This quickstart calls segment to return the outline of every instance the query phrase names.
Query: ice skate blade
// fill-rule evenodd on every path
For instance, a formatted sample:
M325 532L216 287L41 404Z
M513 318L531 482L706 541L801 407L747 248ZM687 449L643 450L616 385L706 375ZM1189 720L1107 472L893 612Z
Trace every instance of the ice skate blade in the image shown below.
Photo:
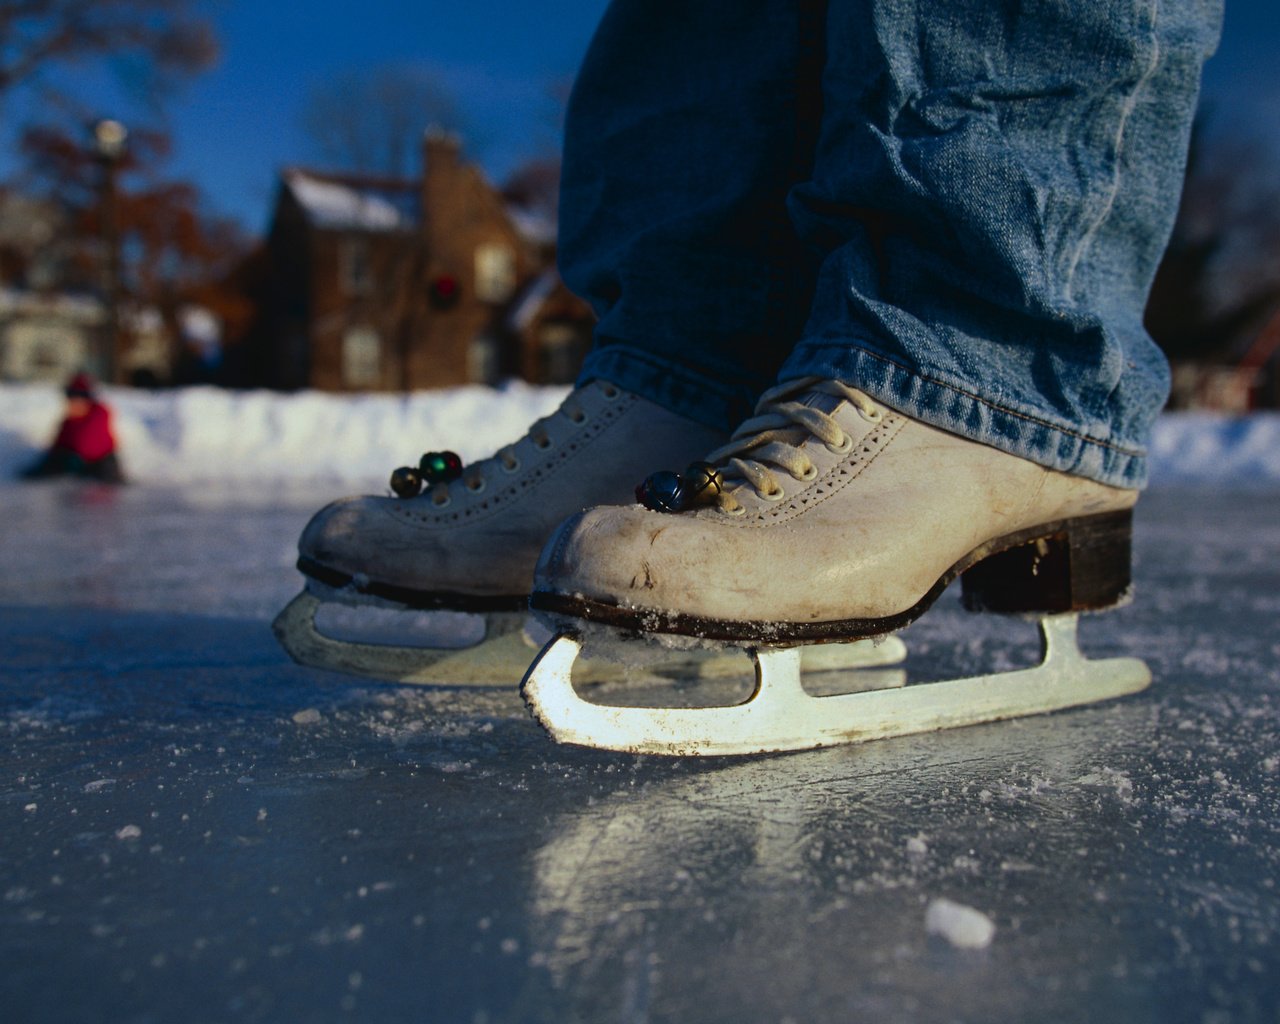
M515 686L524 674L535 646L524 635L524 614L487 612L485 638L471 646L446 649L360 642L327 636L317 628L316 613L325 602L305 589L282 610L273 623L273 632L284 649L299 665L408 685L459 686ZM820 656L806 658L804 668L815 671L900 664L906 650L899 639L890 636L876 645L868 641L825 647ZM716 679L741 672L740 660L731 654L717 655L707 651L673 652L671 659L657 666L666 675L691 679ZM624 681L627 677L626 667L603 661L583 661L574 676L579 683Z
M273 632L286 652L301 665L400 683L418 685L511 686L528 664L531 647L523 638L523 613L488 613L485 637L478 643L465 648L439 649L354 642L325 636L316 626L316 612L323 602L305 589L286 606L273 622Z
M1142 691L1152 680L1147 666L1139 659L1120 658L1091 661L1082 655L1076 641L1077 615L1067 614L1041 618L1042 661L1036 668L891 689L813 697L800 686L800 648L751 651L756 673L756 687L748 701L734 706L698 709L610 707L584 701L574 690L570 675L581 646L571 634L557 634L529 667L520 690L535 719L559 742L626 752L679 756L748 754L799 750L892 737L1037 714Z

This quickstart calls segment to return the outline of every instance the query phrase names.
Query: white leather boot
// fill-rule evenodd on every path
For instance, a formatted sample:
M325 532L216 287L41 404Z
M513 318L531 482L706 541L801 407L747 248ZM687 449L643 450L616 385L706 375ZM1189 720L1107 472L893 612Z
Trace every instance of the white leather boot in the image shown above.
M576 389L553 414L535 423L524 437L484 460L463 468L459 478L425 487L419 495L406 498L375 496L348 498L329 505L313 517L299 540L299 568L305 575L349 599L379 598L410 607L478 611L524 610L539 550L560 520L591 505L632 500L635 485L658 465L690 459L723 440L724 434L676 414L603 380Z
M708 457L723 473L723 489L715 502L671 515L640 506L602 507L582 512L560 528L545 549L536 571L533 609L649 633L667 633L753 644L795 644L878 636L900 628L923 613L951 580L963 575L969 604L1001 611L1062 612L1105 607L1119 601L1128 588L1131 509L1138 494L1065 474L912 420L842 383L809 379L773 388L728 445Z

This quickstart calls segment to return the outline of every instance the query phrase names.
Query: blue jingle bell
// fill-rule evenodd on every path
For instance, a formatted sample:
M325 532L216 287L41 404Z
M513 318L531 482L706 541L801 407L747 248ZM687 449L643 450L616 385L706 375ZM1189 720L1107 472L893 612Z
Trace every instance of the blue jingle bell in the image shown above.
M636 500L650 510L661 512L680 512L686 507L685 487L681 478L677 473L663 470L653 473L636 488Z

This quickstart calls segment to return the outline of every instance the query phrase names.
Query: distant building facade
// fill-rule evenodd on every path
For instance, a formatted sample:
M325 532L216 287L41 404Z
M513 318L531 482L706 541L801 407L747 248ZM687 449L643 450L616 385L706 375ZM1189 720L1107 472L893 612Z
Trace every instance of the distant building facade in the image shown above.
M431 132L424 142L424 174L419 182L291 169L283 173L265 246L269 283L254 344L265 348L257 362L267 386L341 391L418 389L491 382L513 374L542 384L571 381L590 342L592 318L588 307L566 291L554 273L554 223L511 204L474 167L462 160L457 137Z
M52 202L5 190L0 193L0 381L61 383L83 369L102 376L110 327L107 303L103 300L98 262L77 258L76 241L64 213ZM172 371L172 331L155 308L126 303L121 307L114 358L123 382L153 383L170 379Z

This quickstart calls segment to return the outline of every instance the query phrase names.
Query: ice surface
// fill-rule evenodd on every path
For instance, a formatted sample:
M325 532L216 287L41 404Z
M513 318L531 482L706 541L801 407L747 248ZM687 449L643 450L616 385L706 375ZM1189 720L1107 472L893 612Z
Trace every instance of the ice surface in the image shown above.
M552 746L510 689L404 688L294 666L274 642L268 623L301 584L293 563L299 530L313 511L347 487L380 487L388 466L439 439L465 453L508 440L563 393L515 390L514 407L477 405L479 391L425 396L430 431L401 456L349 456L350 478L327 476L325 415L358 429L367 401L193 392L154 396L112 391L142 438L136 459L162 486L0 485L0 860L0 1005L13 1020L366 1020L735 1022L960 1021L1273 1021L1280 964L1280 528L1275 488L1159 486L1137 505L1135 602L1081 623L1081 643L1092 656L1139 655L1151 663L1154 685L1134 698L1036 719L787 756L685 763ZM1022 621L966 614L950 593L905 633L911 681L1028 664L1036 658L1035 628ZM54 388L0 390L0 455L12 466L51 431L62 401ZM978 955L948 948L923 925L930 900L944 896L1000 925ZM242 420L247 489L236 488L216 429L196 446L185 417L209 395L213 422ZM286 447L264 425L295 398L305 413ZM463 430L442 422L437 402L453 401ZM379 398L387 423L402 423L399 399ZM206 467L171 467L168 454L212 462Z
M134 479L148 483L179 484L216 480L281 483L323 481L386 491L388 474L398 465L412 463L427 449L451 448L471 462L522 436L533 420L552 411L568 391L563 387L540 388L513 381L500 389L475 386L405 395L237 392L205 387L153 392L108 387L104 392L115 413L115 427L127 469ZM1280 413L1245 417L1181 413L1164 415L1158 420L1151 450L1151 474L1154 485L1218 484L1260 487L1280 482ZM61 393L50 385L0 385L0 476L9 476L52 438L62 411Z

